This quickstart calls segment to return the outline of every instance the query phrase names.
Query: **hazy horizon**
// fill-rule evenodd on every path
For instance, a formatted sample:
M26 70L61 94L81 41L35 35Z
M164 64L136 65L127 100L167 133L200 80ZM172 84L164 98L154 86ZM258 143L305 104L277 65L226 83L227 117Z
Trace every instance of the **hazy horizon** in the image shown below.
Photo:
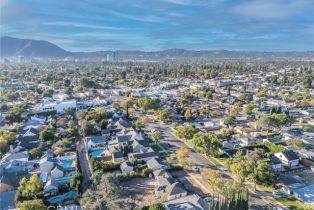
M48 41L68 51L77 52L128 50L155 51L171 49L205 50L257 51L261 52L314 51L314 16L313 12L314 6L310 0L275 0L268 2L258 0L248 1L244 0L228 1L222 0L210 1L172 0L150 1L95 1L91 2L85 1L75 1L71 0L63 2L31 0L26 1L10 0L2 0L1 5L1 36L7 36L25 39L31 39Z

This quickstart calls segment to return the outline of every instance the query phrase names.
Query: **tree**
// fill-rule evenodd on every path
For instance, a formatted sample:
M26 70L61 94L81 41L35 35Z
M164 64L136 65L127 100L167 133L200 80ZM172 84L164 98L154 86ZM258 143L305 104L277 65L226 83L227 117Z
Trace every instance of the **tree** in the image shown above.
M69 121L67 129L66 129L68 133L68 137L74 137L78 136L79 132L78 131L77 125L73 122L75 121L70 120L72 121Z
M152 204L154 205L149 206L148 210L165 210L165 209L162 204L158 203L156 204Z
M254 189L256 192L256 184L259 183L267 184L267 185L271 184L273 179L275 175L274 171L271 165L265 161L263 160L259 160L253 170L248 176L248 179L253 182L254 182Z
M137 100L137 104L138 106L146 111L149 109L155 109L159 108L159 104L160 100L157 98L150 98L146 97L142 97Z
M64 112L67 116L68 115L74 116L76 112L76 109L72 108L68 108L64 110Z
M8 131L0 131L0 151L1 153L5 153L7 148L9 144L13 143L13 142L16 138L16 134L12 132Z
M181 148L179 149L177 155L179 156L177 156L179 161L182 165L186 164L186 158L189 157L189 151L188 149L184 147L185 148Z
M61 140L61 144L63 148L69 147L71 144L71 140L70 142L69 138L64 138Z
M267 133L267 137L269 133L269 131L271 126L274 125L274 121L272 117L270 116L272 115L264 115L260 117L256 122L257 126L261 128L266 127Z
M82 181L83 177L81 173L80 172L76 172L76 174L71 178L70 187L73 188L79 188L77 187L81 184L80 182Z
M101 171L97 171L93 173L91 189L89 189L84 193L82 197L79 201L81 206L85 209L97 210L98 209L121 209L117 200L117 192L119 184L119 180L116 175L112 174L105 174Z
M87 136L92 135L97 133L96 127L96 123L95 120L83 120L81 124L81 130L80 130L82 135L85 136Z
M163 193L160 198L162 202L164 202L168 201L168 194L167 193Z
M26 104L17 104L15 105L7 111L7 113L5 117L5 118L9 123L20 122L22 121L22 113L26 112L27 106Z
M106 129L108 125L108 120L104 119L100 121L99 126L101 129Z
M275 175L274 171L272 167L269 163L269 162L262 160L261 160L257 162L257 166L254 169L254 174L256 174L257 178L257 180L259 183L266 184L268 185L272 183L275 176Z
M209 110L208 106L202 106L200 109L200 115L203 116L207 116L209 112Z
M18 206L20 210L46 210L47 208L43 202L43 200L41 199L38 199L34 200L29 200L19 203Z
M181 126L176 129L176 134L179 138L183 138L188 140L193 138L194 134L198 131L191 125L187 126Z
M46 129L40 132L39 135L39 139L41 139L42 141L46 141L45 142L54 140L55 138L54 134L51 129L47 128Z
M255 110L255 105L251 103L249 104L247 104L244 109L244 113L247 115L252 115L254 108Z
M33 159L40 157L42 155L42 151L41 148L34 148L30 150L30 158Z
M11 89L3 91L0 91L0 98L4 99L7 102L11 102L17 100L19 96L17 92L15 90Z
M187 109L184 114L185 121L186 120L190 120L192 118L192 114L191 109Z
M169 114L170 115L169 111L166 109L161 109L163 110L159 110L157 113L157 118L162 121L164 122L168 120L170 118Z
M227 115L225 116L224 116L223 120L224 124L228 126L228 127L234 123L235 122L235 118L236 117Z
M219 182L222 177L221 173L220 172L220 171L207 168L206 168L202 170L202 176L204 176L208 178L209 182L213 189L215 192L215 190L218 186Z
M195 134L192 140L192 142L195 148L202 153L208 155L216 155L219 153L219 149L221 146L220 140L216 137L212 135L207 134L200 132L199 132Z
M159 131L155 131L151 133L150 132L150 137L154 142L155 140L156 145L158 142L161 138L161 133Z
M95 82L92 78L84 77L80 79L80 84L82 87L89 88L93 88L97 87L97 86Z
M19 184L18 190L21 196L26 199L32 199L37 198L41 195L43 187L43 184L41 180L37 174L35 174L31 176L29 180L28 180L25 178L26 177L22 178Z
M125 108L125 112L127 117L129 116L129 109L134 103L133 99L131 98L125 98L122 104L122 108L123 106Z
M230 168L232 172L233 173L237 175L241 182L243 182L245 179L249 174L247 167L247 165L245 161L243 160L239 162L236 162L230 165Z
M240 210L238 209L244 210L248 210L249 208L248 190L244 192L240 192L227 196L222 197L218 196L212 196L211 200L209 202L209 209L214 210Z

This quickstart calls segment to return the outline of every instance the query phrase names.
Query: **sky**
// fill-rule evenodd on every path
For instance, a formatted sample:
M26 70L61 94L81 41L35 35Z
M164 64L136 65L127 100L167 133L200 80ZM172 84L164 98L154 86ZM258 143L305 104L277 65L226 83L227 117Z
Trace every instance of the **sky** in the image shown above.
M0 17L1 23L0 28L1 36L10 36L19 38L45 40L54 43L66 50L75 51L122 50L135 50L154 51L174 48L200 50L220 50L218 49L245 51L299 51L314 50L314 0L0 0Z

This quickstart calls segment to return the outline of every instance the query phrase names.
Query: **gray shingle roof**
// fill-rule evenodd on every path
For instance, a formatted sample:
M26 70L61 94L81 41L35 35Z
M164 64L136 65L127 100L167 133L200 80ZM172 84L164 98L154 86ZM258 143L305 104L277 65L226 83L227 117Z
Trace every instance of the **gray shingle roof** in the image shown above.
M185 193L187 192L180 183L176 182L177 183L174 183L170 185L167 186L166 191L166 192L169 196L174 195Z
M4 192L0 193L0 210L14 209L16 205L15 204L15 196L17 192L18 191L14 190L12 191Z

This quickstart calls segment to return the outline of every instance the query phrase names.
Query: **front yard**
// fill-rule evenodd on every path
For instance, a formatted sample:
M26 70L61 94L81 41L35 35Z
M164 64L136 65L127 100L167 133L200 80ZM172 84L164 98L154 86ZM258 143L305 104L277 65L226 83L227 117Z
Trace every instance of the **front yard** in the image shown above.
M277 202L278 201L287 207L291 210L313 210L314 208L314 206L311 207L298 200L297 200L294 198L286 196L281 196L283 197L276 197Z

